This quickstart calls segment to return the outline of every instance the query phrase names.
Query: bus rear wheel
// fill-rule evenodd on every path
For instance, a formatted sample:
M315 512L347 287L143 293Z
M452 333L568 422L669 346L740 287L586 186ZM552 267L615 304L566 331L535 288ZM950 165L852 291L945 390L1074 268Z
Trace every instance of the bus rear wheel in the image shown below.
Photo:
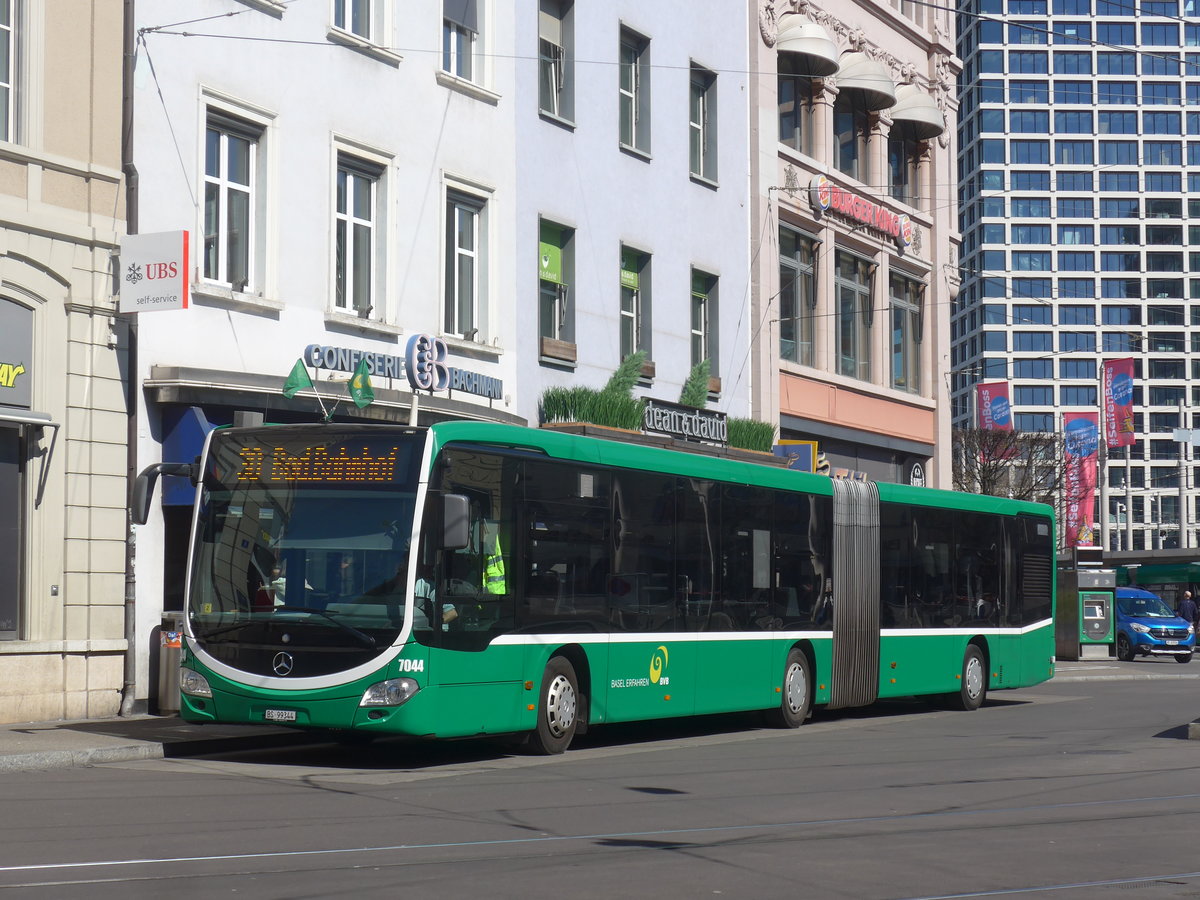
M961 683L959 691L944 695L950 708L972 711L978 709L983 703L986 696L988 679L983 654L978 645L970 644L965 649L961 675Z
M568 748L576 732L579 721L579 694L577 677L571 663L563 657L555 656L549 660L542 678L536 730L531 733L529 746L534 752L546 755L560 754Z
M780 706L767 712L767 718L771 725L783 728L797 728L805 722L811 709L811 666L806 655L800 649L791 649L785 664L781 701Z

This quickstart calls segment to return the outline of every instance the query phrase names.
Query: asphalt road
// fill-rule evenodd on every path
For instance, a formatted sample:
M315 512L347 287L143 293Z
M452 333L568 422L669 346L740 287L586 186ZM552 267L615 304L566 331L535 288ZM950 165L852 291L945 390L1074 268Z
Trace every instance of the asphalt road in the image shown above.
M691 897L910 898L959 897L1200 897L1200 741L1186 741L1186 723L1200 716L1200 686L1193 677L1151 680L1068 680L1022 691L995 693L977 713L939 711L913 700L848 712L822 712L798 731L771 731L747 716L597 729L563 757L519 756L500 743L474 741L432 745L385 741L366 748L306 747L194 759L148 760L50 772L0 775L0 891L33 898L222 897L284 898L393 897ZM1194 668L1155 660L1129 671L1178 674Z

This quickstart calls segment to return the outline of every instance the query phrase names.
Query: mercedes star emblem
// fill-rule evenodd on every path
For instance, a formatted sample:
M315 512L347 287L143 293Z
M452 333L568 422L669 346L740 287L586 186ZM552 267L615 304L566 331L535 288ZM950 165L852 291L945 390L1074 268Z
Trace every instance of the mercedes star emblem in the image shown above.
M288 652L280 652L275 655L272 663L272 667L275 673L280 676L287 676L293 669L294 664L293 657Z

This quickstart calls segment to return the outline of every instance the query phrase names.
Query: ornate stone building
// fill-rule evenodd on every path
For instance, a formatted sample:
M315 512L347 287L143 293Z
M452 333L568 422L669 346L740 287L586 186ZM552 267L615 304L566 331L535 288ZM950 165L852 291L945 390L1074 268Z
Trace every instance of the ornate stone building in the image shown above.
M752 98L752 228L755 414L779 423L781 439L811 445L834 474L949 487L948 308L957 291L958 244L954 158L955 79L960 66L954 54L951 13L905 0L820 4L801 1L758 3L758 33L751 36Z
M107 716L119 711L123 678L127 429L123 336L115 325L110 259L125 229L121 174L122 4L117 0L80 0L71 5L71 15L59 15L55 4L13 0L0 10L0 308L0 722Z

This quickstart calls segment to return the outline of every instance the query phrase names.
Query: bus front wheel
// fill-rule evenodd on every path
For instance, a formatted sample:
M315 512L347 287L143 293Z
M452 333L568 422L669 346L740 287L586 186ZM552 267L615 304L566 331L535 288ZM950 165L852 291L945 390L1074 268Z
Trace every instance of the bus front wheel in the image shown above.
M547 755L560 754L568 748L577 730L579 713L579 694L577 677L571 663L563 657L557 656L550 659L543 674L538 712L537 726L531 735L530 746L535 752Z
M768 722L776 727L789 728L797 728L805 722L809 714L811 706L811 666L806 655L800 649L792 649L786 659L780 706L768 712Z

